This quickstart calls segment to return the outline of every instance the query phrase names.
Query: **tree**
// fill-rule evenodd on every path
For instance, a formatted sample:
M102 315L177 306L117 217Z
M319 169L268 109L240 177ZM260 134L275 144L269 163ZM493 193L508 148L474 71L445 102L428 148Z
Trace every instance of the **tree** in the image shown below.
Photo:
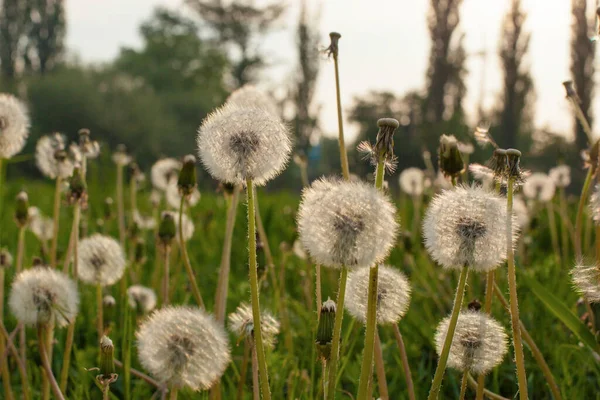
M66 24L64 0L29 0L30 5L29 12L30 19L28 33L28 41L25 56L25 65L28 70L36 71L43 75L58 64L61 60L64 49L64 40L66 33Z
M28 21L27 14L27 2L22 0L4 0L0 6L0 65L3 78L11 80L17 75L17 63L22 60L23 54L23 42L24 36L27 32Z
M236 59L231 66L231 74L236 88L255 80L257 71L266 65L265 55L260 51L259 39L274 28L274 25L282 15L286 7L284 3L273 3L261 7L254 5L253 0L239 1L233 1L229 4L224 4L223 0L185 0L187 4L197 13L199 18L210 28L216 36L216 40L219 45L229 47L236 55Z

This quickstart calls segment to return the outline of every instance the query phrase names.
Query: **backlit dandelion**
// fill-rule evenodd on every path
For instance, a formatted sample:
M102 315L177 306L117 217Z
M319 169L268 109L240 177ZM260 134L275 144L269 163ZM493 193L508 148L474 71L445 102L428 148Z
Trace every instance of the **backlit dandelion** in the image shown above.
M304 190L298 214L298 228L300 241L316 263L331 267L346 267L369 266L384 259L392 248L398 229L394 207L387 197L374 187L362 182L351 182L332 179L322 179L313 183L311 187Z
M251 307L247 304L241 303L236 310L228 316L229 326L228 324L229 330L241 339L247 338L252 339L254 332L254 327L252 311ZM261 310L261 330L263 341L266 347L273 347L276 341L276 337L279 333L280 329L280 323L273 315L266 311Z
M556 188L554 181L546 174L537 172L530 175L523 185L523 193L526 198L544 203L551 201L554 196Z
M178 175L182 167L182 163L180 161L173 158L164 158L155 162L151 169L151 179L153 187L162 191L166 191L171 180L174 180L176 185Z
M445 268L454 269L461 269L464 265L481 272L492 270L501 264L506 258L506 223L507 213L506 202L498 195L481 187L459 186L452 190L444 191L433 199L427 211L423 224L423 234L426 248L433 259ZM517 238L517 233L513 232L513 247Z
M29 135L30 120L26 106L19 100L10 94L0 93L0 159L7 159L11 158L22 150Z
M127 293L130 307L135 309L141 313L146 314L153 310L156 306L157 302L157 297L155 291L152 289L144 286L138 285L134 285L127 288Z
M105 286L114 284L122 277L126 264L126 260L123 250L118 241L109 236L98 234L93 234L92 236L82 239L79 245L78 259L79 271L79 278L84 282L89 284Z
M258 108L268 112L274 116L279 117L279 113L276 104L264 93L252 85L247 84L231 93L226 102L226 104L236 106L242 108Z
M138 353L141 365L160 381L176 388L188 387L193 390L206 390L215 384L221 377L230 361L230 353L229 344L226 332L210 315L199 309L188 307L166 307L154 312L142 325L136 334L138 345Z
M380 265L378 273L377 300L377 320L378 324L391 324L398 323L408 310L411 294L411 287L409 281L403 273L390 266ZM345 307L351 315L362 323L366 323L369 277L370 266L357 269L349 273Z
M255 185L263 185L281 172L287 164L292 147L290 134L279 118L264 110L256 108L245 108L229 105L215 111L206 118L198 130L197 142L200 158L206 168L214 178L227 183L236 183L245 185L247 179L251 179Z
M412 167L404 170L400 173L399 177L399 181L400 187L403 192L411 196L419 196L423 193L425 180L425 175L422 169Z
M54 323L59 327L65 327L73 321L78 312L79 302L79 295L75 282L62 273L46 266L37 266L19 273L12 285L9 300L9 305L12 313L19 321L27 325L48 324Z
M73 173L74 163L70 160L66 151L66 139L64 135L57 133L53 134L44 136L39 139L36 145L36 149L35 156L36 164L41 172L47 177L51 179L61 178L62 179L68 178Z
M600 303L600 268L597 264L585 265L582 263L578 263L571 271L571 278L576 288L589 302L596 303Z
M561 188L565 188L570 185L571 181L571 170L569 166L565 165L560 165L549 170L549 176L553 181L556 187Z
M463 372L468 371L477 375L486 374L501 363L508 350L507 336L503 327L495 320L482 311L466 310L459 315L450 350L448 361L448 366ZM435 336L436 350L440 355L448 329L450 318L446 317L439 325Z

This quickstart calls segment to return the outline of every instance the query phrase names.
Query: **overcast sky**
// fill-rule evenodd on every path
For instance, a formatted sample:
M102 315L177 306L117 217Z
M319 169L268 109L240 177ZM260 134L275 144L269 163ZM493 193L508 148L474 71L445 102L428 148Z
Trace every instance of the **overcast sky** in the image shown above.
M426 23L429 0L322 0L320 23L323 47L329 43L328 32L335 31L341 32L340 53L341 86L344 106L349 107L353 97L374 90L386 90L401 94L409 90L423 89L430 43ZM570 0L523 0L523 8L528 14L526 28L531 34L531 44L527 63L531 66L537 99L535 113L537 125L571 135L572 120L561 82L569 78ZM139 47L138 25L151 15L154 8L159 5L187 12L181 0L67 0L68 25L67 46L85 62L109 61L117 55L121 46ZM497 53L502 21L510 2L506 0L463 0L459 31L464 32L467 52L475 54L487 49L488 57L483 90L486 107L493 105L500 93L502 77ZM274 89L287 85L286 79L295 65L295 27L299 11L298 0L288 0L289 5L282 28L268 37L263 46L273 64L261 83L265 88ZM322 106L321 119L325 130L336 132L336 123L333 66L324 59L315 101ZM464 105L474 119L481 90L483 58L474 55L468 58L468 95ZM594 101L595 116L600 110L600 102ZM590 16L595 11L594 3L590 1ZM308 0L312 7L320 3L316 0ZM268 0L257 0L262 4Z

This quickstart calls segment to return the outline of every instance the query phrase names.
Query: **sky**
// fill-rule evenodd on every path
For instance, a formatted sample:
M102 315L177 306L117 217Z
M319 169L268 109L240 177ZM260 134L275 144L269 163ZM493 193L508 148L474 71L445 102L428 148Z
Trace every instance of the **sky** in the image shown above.
M316 16L318 9L323 48L329 43L328 32L334 31L340 32L340 75L343 107L349 108L354 97L362 95L372 90L386 90L400 95L411 90L423 90L430 45L427 23L429 0L307 0ZM527 15L526 30L531 33L530 51L526 63L530 68L534 80L536 100L535 117L537 126L570 136L572 132L572 119L569 105L564 96L563 81L569 79L571 14L569 0L522 0L523 8ZM149 17L157 5L194 15L178 0L67 0L67 47L84 63L107 62L114 58L122 47L139 47L142 43L138 33L139 24ZM502 74L498 56L498 49L503 18L510 4L510 0L463 0L460 15L461 20L458 30L465 35L465 46L469 57L467 63L468 75L466 80L468 92L464 105L472 123L476 124L476 112L479 99L483 98L485 107L493 107L501 92ZM272 65L263 74L260 85L267 90L276 90L287 86L297 61L294 44L300 0L288 0L289 6L279 29L269 35L262 45ZM324 132L337 133L333 64L323 59L314 102L321 107L321 122ZM595 99L592 112L600 116L600 101ZM588 10L591 16L596 8L590 0ZM486 61L479 55L483 52L487 54ZM259 5L269 0L256 0Z

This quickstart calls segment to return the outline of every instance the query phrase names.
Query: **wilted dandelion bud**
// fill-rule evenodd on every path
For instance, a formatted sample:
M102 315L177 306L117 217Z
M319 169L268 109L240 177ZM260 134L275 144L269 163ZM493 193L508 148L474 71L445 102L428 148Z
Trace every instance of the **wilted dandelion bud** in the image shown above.
M98 157L100 153L100 146L98 142L90 139L90 130L85 128L78 131L79 137L79 144L72 143L69 148L70 151L73 157L76 162L82 162L84 154L87 159L93 159Z
M259 108L279 118L279 112L276 105L269 97L252 85L247 84L233 92L227 99L226 104L242 108Z
M399 126L399 122L393 118L380 118L377 122L379 129L375 145L372 145L367 141L359 143L358 151L365 154L364 158L369 159L372 165L377 166L380 159L384 161L384 165L389 172L394 172L396 167L397 161L393 151L394 142L393 137L395 131Z
M330 35L330 45L325 51L328 56L332 56L335 59L337 59L339 51L339 39L341 38L341 34L337 32L330 32L329 37Z
M507 336L503 327L495 320L483 312L471 309L460 312L452 341L447 366L462 371L468 371L476 375L485 375L501 363L508 349ZM439 325L435 337L436 349L439 355L443 348L451 317L446 317Z
M118 144L115 151L112 155L112 159L114 163L118 166L122 166L120 167L126 166L132 161L132 157L128 154L126 146L123 144Z
M334 301L329 298L321 305L316 340L316 344L319 357L327 361L329 360L331 353L331 347L333 340L333 335L336 309L336 305Z
M505 260L507 251L506 244L506 225L507 213L506 200L494 193L481 187L465 186L459 186L452 190L446 190L434 198L426 212L423 224L423 235L426 248L433 260L448 269L459 269L466 265L479 272L484 272L494 269ZM512 243L515 244L518 236L518 229L513 229ZM516 220L513 215L513 221L516 226Z
M580 100L576 92L572 81L564 81L563 84L564 87L566 92L566 97L570 99L574 100L578 103L580 103Z
M523 171L521 170L520 165L521 151L514 149L506 149L507 169L507 177L514 179L514 182L518 185L522 184L524 181Z
M399 227L396 221L395 208L387 197L374 187L363 182L351 182L332 179L321 179L313 183L310 188L304 189L298 215L298 226L299 238L303 246L317 263L330 267L345 267L369 266L381 261L388 255L395 242L396 235Z
M577 290L591 303L600 303L600 268L598 264L584 265L582 263L578 263L571 271L572 280Z
M200 309L188 307L164 307L151 315L142 325L136 335L138 343L138 353L141 365L147 370L159 381L178 388L187 387L193 390L207 390L220 379L230 361L230 353L229 344L226 332L214 318Z
M228 316L228 323L229 330L235 334L240 339L252 339L254 336L254 327L252 310L249 305L243 303L238 306L236 310ZM279 333L280 329L280 324L274 316L268 312L261 310L260 317L262 339L265 346L270 348L274 346L276 342L276 337Z
M52 218L43 216L40 211L37 207L29 207L28 210L29 221L28 224L28 228L39 240L44 241L50 240L53 236L54 223Z
M440 139L439 152L438 157L439 167L445 177L458 177L464 170L465 166L460 152L458 148L458 143L456 139L453 135L442 135Z
M1 249L0 250L0 269L4 270L8 268L12 265L13 261L13 257L12 256L8 250L4 248L3 248Z
M411 292L410 284L405 275L393 267L380 264L378 274L377 301L377 320L378 324L393 324L398 323L405 314L409 307ZM345 308L353 317L364 324L366 322L368 298L369 280L370 267L366 267L353 270L348 277L347 290Z
M550 169L549 174L550 178L554 181L555 186L559 188L565 188L570 185L571 181L571 171L569 166L565 165L560 165Z
M27 225L29 221L29 207L28 196L26 192L22 191L18 193L16 198L15 213L14 217L17 225L19 228L23 227Z
M140 313L142 314L146 314L153 310L156 306L157 302L157 298L155 293L153 289L139 285L132 285L127 290L129 305Z
M252 179L255 185L263 185L283 171L288 161L292 146L289 131L278 117L262 109L229 105L225 105L212 113L204 120L198 131L197 142L200 158L205 167L214 178L224 182L246 185L246 179Z
M488 160L487 165L492 172L494 177L496 181L502 182L506 182L508 165L507 160L506 149L496 148L493 153L492 157Z
M163 212L162 215L158 230L158 236L163 246L166 247L170 246L172 242L176 235L176 225L174 215L168 212Z
M555 194L556 187L553 180L547 175L543 173L533 173L523 185L523 193L526 198L544 203L551 202Z
M150 174L153 187L158 190L163 191L167 190L169 183L172 179L177 179L178 176L182 167L182 163L180 161L173 158L163 158L154 163L151 169L151 173Z
M195 166L196 160L193 155L188 155L184 157L182 169L180 170L178 178L177 183L179 190L183 196L189 196L197 186L196 175L196 170Z
M54 323L59 327L64 327L71 323L77 314L79 305L79 295L75 282L69 278L63 273L45 266L36 266L19 273L13 283L9 297L9 305L12 313L19 321L26 325L30 325Z
M183 240L187 241L191 239L194 233L195 229L194 225L192 221L186 214L182 214L182 222ZM170 215L171 219L173 219L175 224L175 230L178 242L180 241L179 234L179 216L178 212L166 211L162 213L164 219L166 215ZM160 231L159 234L160 237Z
M101 379L106 380L111 379L115 373L114 360L114 346L112 340L106 336L102 336L100 343L100 365Z
M84 209L87 203L87 186L81 174L80 168L78 165L74 170L73 174L69 179L69 187L68 191L67 198L70 204L74 204L80 201Z
M404 170L400 173L399 180L399 184L402 191L411 196L415 197L420 196L423 192L424 188L425 176L424 172L418 168L411 167Z
M30 120L26 106L19 100L10 94L0 93L0 159L7 159L11 158L22 150L29 134Z
M106 308L116 307L116 301L114 297L110 295L105 295L103 298L103 306Z
M50 135L44 136L39 139L36 145L36 150L35 157L37 166L42 173L49 178L54 179L59 177L63 179L69 177L72 173L74 167L65 150L66 140L63 134L55 133Z
M119 242L109 236L98 234L93 234L92 236L82 239L79 245L78 257L79 277L82 281L89 284L105 286L111 285L120 280L125 270L126 262L124 252Z

